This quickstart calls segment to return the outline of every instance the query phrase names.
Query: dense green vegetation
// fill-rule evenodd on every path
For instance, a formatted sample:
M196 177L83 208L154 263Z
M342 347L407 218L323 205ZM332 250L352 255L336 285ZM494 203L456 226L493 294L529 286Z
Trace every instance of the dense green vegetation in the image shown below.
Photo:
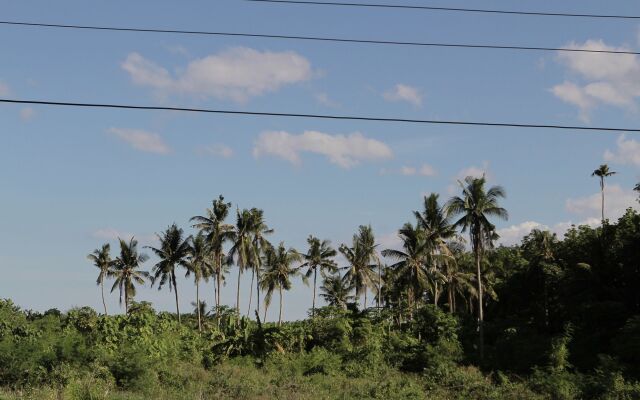
M270 230L260 209L238 210L235 225L226 223L231 205L220 196L204 216L193 217L195 236L188 236L175 224L158 236L159 246L149 249L157 257L150 273L143 270L147 257L134 239L120 242L120 254L112 260L110 245L101 246L88 256L99 272L97 283L119 293L125 314L109 316L105 302L102 315L87 306L62 313L54 309L41 313L20 309L9 300L0 300L0 399L226 399L247 398L326 399L468 399L636 399L640 397L640 214L630 208L616 223L604 219L599 227L573 226L562 239L549 232L534 230L518 246L494 246L498 235L491 219L508 217L499 203L506 193L499 187L487 187L484 179L469 178L461 183L461 195L441 204L436 193L425 198L423 207L398 232L403 244L398 249L378 249L372 228L362 225L351 242L332 249L331 242L310 236L306 252L269 243ZM222 283L233 267L253 277L247 296L256 298L246 314L239 309L240 283L236 289L237 302L233 308L219 303ZM309 318L302 321L284 321L281 314L286 292L299 278L309 286ZM156 312L147 301L135 302L136 287L147 284L171 290L176 301L176 313ZM185 272L198 288L193 311L180 314L176 275ZM209 308L200 298L200 287L211 281L217 303ZM275 322L264 323L264 316L276 294L281 317ZM602 189L609 168L599 176ZM318 308L317 297L329 304ZM339 252L345 262L336 262Z

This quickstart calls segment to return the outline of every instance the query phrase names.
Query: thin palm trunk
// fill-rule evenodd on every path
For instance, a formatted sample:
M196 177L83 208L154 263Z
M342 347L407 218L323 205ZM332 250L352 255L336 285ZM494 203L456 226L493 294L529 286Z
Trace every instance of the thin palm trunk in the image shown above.
M315 317L315 310L316 292L317 273L317 268L314 268L314 285L313 292L312 311L312 318Z
M382 269L381 265L378 265L378 284L377 303L377 307L379 312L381 308L381 294L382 282L381 277Z
M279 295L280 301L278 326L281 326L282 318L282 311L283 307L282 296L282 286L280 286L279 289Z
M268 307L269 306L265 303L264 311L264 315L263 322L266 322L267 313Z
M199 280L196 280L196 299L197 311L198 323L198 327L200 332L202 331L201 314L199 296Z
M256 310L258 316L260 312L260 270L258 266L256 266L256 281L257 297Z
M240 266L238 266L238 270L237 287L236 306L236 311L238 315L239 317L240 315L240 302L239 304L240 298L240 283L242 270Z
M439 295L438 284L436 280L434 283L434 304L437 308L438 304L438 299Z
M107 308L104 296L104 282L102 279L101 284L101 291L102 299L105 315L108 315Z
M477 276L476 274L478 289L478 322L479 340L479 344L480 360L482 361L484 358L484 337L483 314L483 287L481 277L481 253L480 244L476 244L475 254L476 268Z
M250 312L252 300L253 288L255 276L255 271L252 267L251 279L250 290L248 307L247 314L247 318L250 314Z
M176 310L177 314L178 322L181 323L181 317L179 309L178 292L177 284L175 276L176 275L172 272L172 278L174 292L175 296Z
M604 213L605 202L604 183L604 177L601 177L601 208L602 224L604 225L605 218Z
M128 291L125 285L125 316L128 315L128 300L129 296L128 295Z
M454 306L453 302L452 289L451 284L449 284L448 291L448 296L449 310L450 314L453 314L454 312Z

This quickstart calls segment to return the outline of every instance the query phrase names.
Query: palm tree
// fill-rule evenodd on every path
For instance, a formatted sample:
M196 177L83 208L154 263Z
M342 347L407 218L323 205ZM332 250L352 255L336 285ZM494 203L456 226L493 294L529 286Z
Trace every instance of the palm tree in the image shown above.
M304 262L299 268L307 268L307 271L304 276L306 281L313 274L313 290L312 313L313 318L315 315L315 308L317 281L317 274L319 269L323 277L326 271L333 273L337 270L337 265L333 258L337 254L336 250L331 247L328 240L319 241L321 240L311 235L306 239L309 246L307 253L303 255Z
M430 272L427 266L433 247L427 237L427 233L419 228L415 227L411 224L407 223L399 230L398 234L402 241L403 250L388 249L382 250L382 255L391 259L398 260L395 264L389 265L391 269L396 271L395 278L396 283L406 287L411 315L415 310L417 300L421 299L421 294L427 289L431 277Z
M201 304L199 293L199 285L201 280L207 281L212 271L212 267L209 261L209 251L207 244L206 238L202 232L199 232L196 236L191 238L191 243L189 251L189 255L187 260L186 267L187 271L185 276L188 277L192 274L194 275L194 281L196 288L196 305ZM196 307L197 309L198 327L200 332L202 329L202 314L200 311L200 307Z
M251 265L252 243L251 231L252 225L251 223L252 215L250 210L243 209L241 213L238 209L236 212L236 224L231 238L233 244L229 252L228 259L230 263L235 257L238 270L236 306L236 311L239 316L240 312L240 285L242 272Z
M264 221L263 210L255 208L250 209L251 216L250 229L252 238L251 241L251 255L250 262L252 269L252 280L249 300L248 315L250 311L253 286L253 279L255 274L256 280L256 288L257 294L256 311L259 315L260 309L260 273L262 266L262 257L266 250L272 246L266 239L265 236L274 232L274 230L269 228Z
M142 263L148 260L147 254L139 254L137 250L138 242L132 237L128 243L119 238L120 246L120 254L114 262L113 276L115 277L115 281L111 289L112 293L116 288L119 288L120 300L121 305L124 294L125 314L128 314L128 306L130 301L135 297L136 291L135 284L144 284L146 279L149 279L150 275L147 271L139 271L138 269Z
M445 207L450 216L462 216L455 222L454 226L462 228L462 232L469 231L471 245L474 253L476 268L476 281L478 289L478 327L480 339L480 360L484 358L483 293L481 263L484 249L491 246L492 242L496 237L495 226L489 221L489 217L497 217L505 220L509 217L507 211L498 205L498 200L506 196L504 189L499 186L493 186L487 191L485 187L486 180L484 176L480 178L467 176L464 183L459 182L463 192L462 197L456 196L449 200Z
M190 238L184 238L184 231L175 224L171 224L162 235L156 234L160 244L160 248L156 248L149 246L146 247L151 249L160 260L154 265L153 270L152 287L159 278L158 290L161 290L164 285L168 282L170 291L173 290L175 295L175 299L178 322L181 322L176 275L176 267L180 266L184 268L188 267L187 259L190 252Z
M351 294L354 289L353 285L349 282L345 280L338 274L336 275L329 275L325 277L320 289L321 293L320 295L330 306L339 307L346 309L348 303L355 301L355 295Z
M605 186L605 178L609 177L617 173L609 170L609 166L607 164L603 164L597 169L592 172L591 177L599 177L600 182L601 196L601 209L602 223L604 226L605 218L604 214L605 200L605 192L604 194Z
M372 288L376 286L374 283L375 277L375 270L380 264L379 259L376 253L376 244L371 226L365 226L361 225L359 229L358 233L353 236L352 248L342 244L339 249L350 265L344 268L347 271L342 278L351 283L355 287L357 299L364 293L364 301L363 306L366 310L367 296L367 288ZM378 274L378 284L380 284L380 277Z
M474 274L461 268L464 265L465 257L469 254L465 252L464 246L460 241L449 242L448 247L453 258L450 262L446 262L444 272L447 284L447 288L449 311L452 314L456 312L456 299L459 297L465 299L467 295L474 297L476 292L473 286L472 282L474 278Z
M95 249L92 254L87 255L87 259L93 262L94 266L100 270L96 283L101 287L101 293L102 299L105 315L108 315L107 308L104 296L104 282L105 278L111 276L112 271L110 270L113 266L113 261L110 256L110 244L103 244L102 249Z
M448 241L458 236L455 229L443 207L438 204L439 194L433 193L427 197L424 197L424 204L422 214L418 211L414 211L419 227L426 231L427 237L434 245L432 250L433 256L444 256L442 257L433 257L432 273L436 274L440 272L444 264L452 261L452 255L450 250L447 245ZM433 300L436 307L438 303L439 293L438 280L434 280L434 293Z
M282 241L277 248L270 247L266 251L264 259L264 264L265 270L260 282L261 287L267 292L265 298L265 320L267 308L270 304L273 293L277 287L279 294L280 306L279 311L278 326L280 326L282 321L282 311L283 307L282 290L291 290L291 283L290 278L294 276L298 273L297 269L292 267L293 263L301 261L302 257L294 248L286 249Z
M634 188L633 190L639 193L640 196L640 184L640 183L637 183ZM640 197L638 199L639 203L640 201Z
M224 278L224 244L233 237L233 226L225 223L227 217L231 206L231 202L225 202L224 198L221 194L217 199L212 202L212 208L206 210L206 216L193 216L190 221L196 222L193 226L207 234L208 247L213 261L213 273L215 276L215 288L216 286L215 296L216 312L219 314L221 290L221 283Z

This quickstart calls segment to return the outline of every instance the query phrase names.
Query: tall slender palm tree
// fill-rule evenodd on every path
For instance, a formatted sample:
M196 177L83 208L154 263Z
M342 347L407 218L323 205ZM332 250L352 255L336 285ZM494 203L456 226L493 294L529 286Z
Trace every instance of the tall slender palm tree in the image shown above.
M196 288L196 305L200 305L199 286L201 280L207 281L212 272L212 266L209 261L209 251L206 238L202 232L199 232L196 236L191 238L189 253L186 264L187 271L185 276L188 277L192 274L194 275L194 281ZM197 307L198 328L200 332L202 329L202 314L200 311L200 306Z
M251 211L247 209L243 209L241 213L238 209L236 212L236 224L231 239L233 243L228 255L229 262L232 262L235 257L238 268L237 289L236 298L236 311L239 316L240 312L240 285L242 273L245 269L250 267L252 251L252 241L251 230L252 226L251 222L252 216Z
M608 164L604 164L592 172L591 177L598 177L600 182L601 196L601 211L602 223L604 226L605 218L604 212L605 204L605 180L606 178L616 174L616 172L610 170Z
M485 191L486 177L476 178L468 176L463 183L459 181L462 191L462 197L456 196L450 199L445 206L449 215L454 216L461 215L454 225L461 228L463 232L469 232L472 249L474 253L476 268L476 279L478 290L478 328L480 340L480 359L484 359L484 334L483 293L481 263L484 249L491 246L493 241L496 237L495 226L489 221L489 217L495 217L506 220L508 216L507 210L499 206L499 200L507 195L501 186L494 186Z
M345 280L338 274L334 275L327 275L324 279L322 284L320 287L321 294L320 295L330 306L339 307L346 310L348 303L355 301L355 297L352 293L354 289L353 285L349 282Z
M282 241L277 248L268 248L265 253L264 262L265 269L261 279L260 284L266 292L265 299L265 320L267 308L270 304L273 293L277 287L279 294L280 306L279 311L278 326L280 326L282 321L283 299L282 290L291 290L291 282L290 278L298 274L298 270L292 266L293 263L301 261L302 257L294 248L286 249Z
M183 230L175 224L171 224L162 234L156 234L161 246L157 248L146 246L151 249L159 259L152 269L153 272L152 287L159 278L158 290L161 290L164 285L168 282L170 291L173 290L175 297L176 310L178 321L181 322L176 274L176 267L180 266L184 268L188 267L187 259L190 252L190 237L185 238Z
M411 313L415 312L416 304L421 297L422 293L426 290L430 282L430 272L427 267L433 247L427 237L427 232L407 222L399 231L398 234L402 241L403 250L387 249L382 251L382 256L398 261L394 264L390 265L391 269L396 270L395 282L405 287L407 291L407 296Z
M111 270L114 263L110 255L110 244L107 243L102 245L101 249L95 249L92 254L87 255L87 259L93 262L94 266L98 268L100 272L96 281L97 285L101 286L101 293L105 316L108 315L107 308L104 296L104 280L112 274Z
M432 257L433 265L431 265L432 272L435 274L441 273L445 263L452 262L452 255L450 250L447 245L448 241L458 237L457 232L445 210L438 204L439 194L433 193L424 197L423 212L414 211L419 227L426 231L428 239L433 242L432 252L434 257ZM440 293L439 290L439 280L434 280L433 302L437 306Z
M329 240L324 240L322 241L316 237L310 235L307 240L309 247L307 253L303 255L304 262L299 268L307 268L304 278L306 280L313 275L313 289L312 312L312 317L315 317L315 310L317 283L317 274L319 269L323 277L326 272L334 273L337 269L337 265L333 258L337 255L336 250L331 247Z
M112 293L117 286L119 290L120 305L122 302L124 294L125 314L128 314L128 307L130 302L136 294L136 284L143 285L146 280L150 278L150 274L146 271L139 271L138 269L142 264L148 260L148 255L141 253L139 254L137 248L138 242L132 237L128 243L119 238L120 248L120 254L114 262L113 276L115 277L115 281L111 289Z
M224 279L225 258L224 251L224 244L233 238L233 225L224 223L228 215L232 203L224 201L224 197L221 194L216 200L213 200L211 208L206 210L206 216L195 216L191 218L191 221L196 223L192 226L207 234L208 247L211 253L211 257L213 260L213 273L215 277L215 295L216 313L219 314L220 309L221 283Z
M268 241L265 236L274 232L274 230L269 228L265 223L263 210L255 208L250 209L251 217L250 226L251 236L251 255L250 262L252 270L252 281L249 300L248 314L249 316L253 285L253 279L254 273L256 278L256 290L257 294L256 311L259 315L260 309L260 273L262 266L262 257L266 250L272 246Z
M339 250L347 260L349 266L345 267L346 272L342 278L354 285L356 292L356 297L359 299L364 293L364 301L363 306L366 310L367 298L367 288L372 288L376 287L375 280L376 280L375 271L380 265L380 261L377 255L374 235L371 226L367 226L361 225L359 229L358 233L353 236L352 247L349 247L344 244L340 246Z

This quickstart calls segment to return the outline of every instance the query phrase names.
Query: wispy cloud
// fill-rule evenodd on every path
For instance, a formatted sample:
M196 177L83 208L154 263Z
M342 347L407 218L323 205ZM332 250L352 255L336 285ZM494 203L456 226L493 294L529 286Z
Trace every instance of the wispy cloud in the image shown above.
M110 128L107 132L125 142L133 148L140 151L158 154L165 155L171 152L170 148L158 134L137 129L119 128Z
M214 144L212 145L202 146L197 149L196 153L200 155L205 155L217 157L222 158L231 158L234 154L233 149L230 147L223 144Z
M415 87L403 84L397 84L392 88L383 93L383 96L385 100L393 102L406 102L411 104L416 107L421 107L423 100L423 96L419 89Z
M626 209L630 207L638 209L637 194L631 189L623 189L620 185L614 184L605 186L605 217L613 220L618 218L623 215ZM566 210L572 213L594 218L598 218L601 214L601 194L598 192L588 196L576 198L570 198L566 200Z
M223 52L194 60L176 74L172 74L165 68L145 58L138 53L131 53L122 64L122 68L129 73L133 82L138 85L149 87L163 94L172 93L190 95L201 98L214 98L242 103L247 101L251 98L275 91L284 86L306 81L313 77L312 67L307 59L294 52L264 52L244 47L235 47Z
M327 107L332 108L336 108L340 107L340 104L331 99L326 93L316 93L314 96L315 100L320 104Z
M25 121L25 122L30 120L34 118L35 116L35 111L33 108L29 107L25 107L20 110L20 116L21 120Z
M393 158L393 151L383 142L366 137L358 132L347 135L335 135L314 131L307 131L298 135L282 131L268 131L262 133L255 142L253 152L254 156L269 155L281 158L297 165L302 162L301 153L312 153L326 156L330 162L343 168L350 168L364 161L373 161Z
M633 139L627 139L624 134L619 136L616 142L618 148L614 151L606 150L604 154L604 159L607 161L622 164L640 166L640 142Z
M557 58L567 69L572 74L578 78L577 82L568 80L549 89L555 96L568 103L576 106L580 111L580 118L588 123L591 110L600 105L607 105L633 111L637 109L636 98L640 96L640 59L636 55L626 54L617 54L614 58L609 54L599 54L579 52L561 52ZM564 46L573 49L607 51L631 51L626 47L619 47L608 45L601 40L588 40L581 44L573 42Z
M0 79L0 96L9 96L11 93L9 86L2 81Z

